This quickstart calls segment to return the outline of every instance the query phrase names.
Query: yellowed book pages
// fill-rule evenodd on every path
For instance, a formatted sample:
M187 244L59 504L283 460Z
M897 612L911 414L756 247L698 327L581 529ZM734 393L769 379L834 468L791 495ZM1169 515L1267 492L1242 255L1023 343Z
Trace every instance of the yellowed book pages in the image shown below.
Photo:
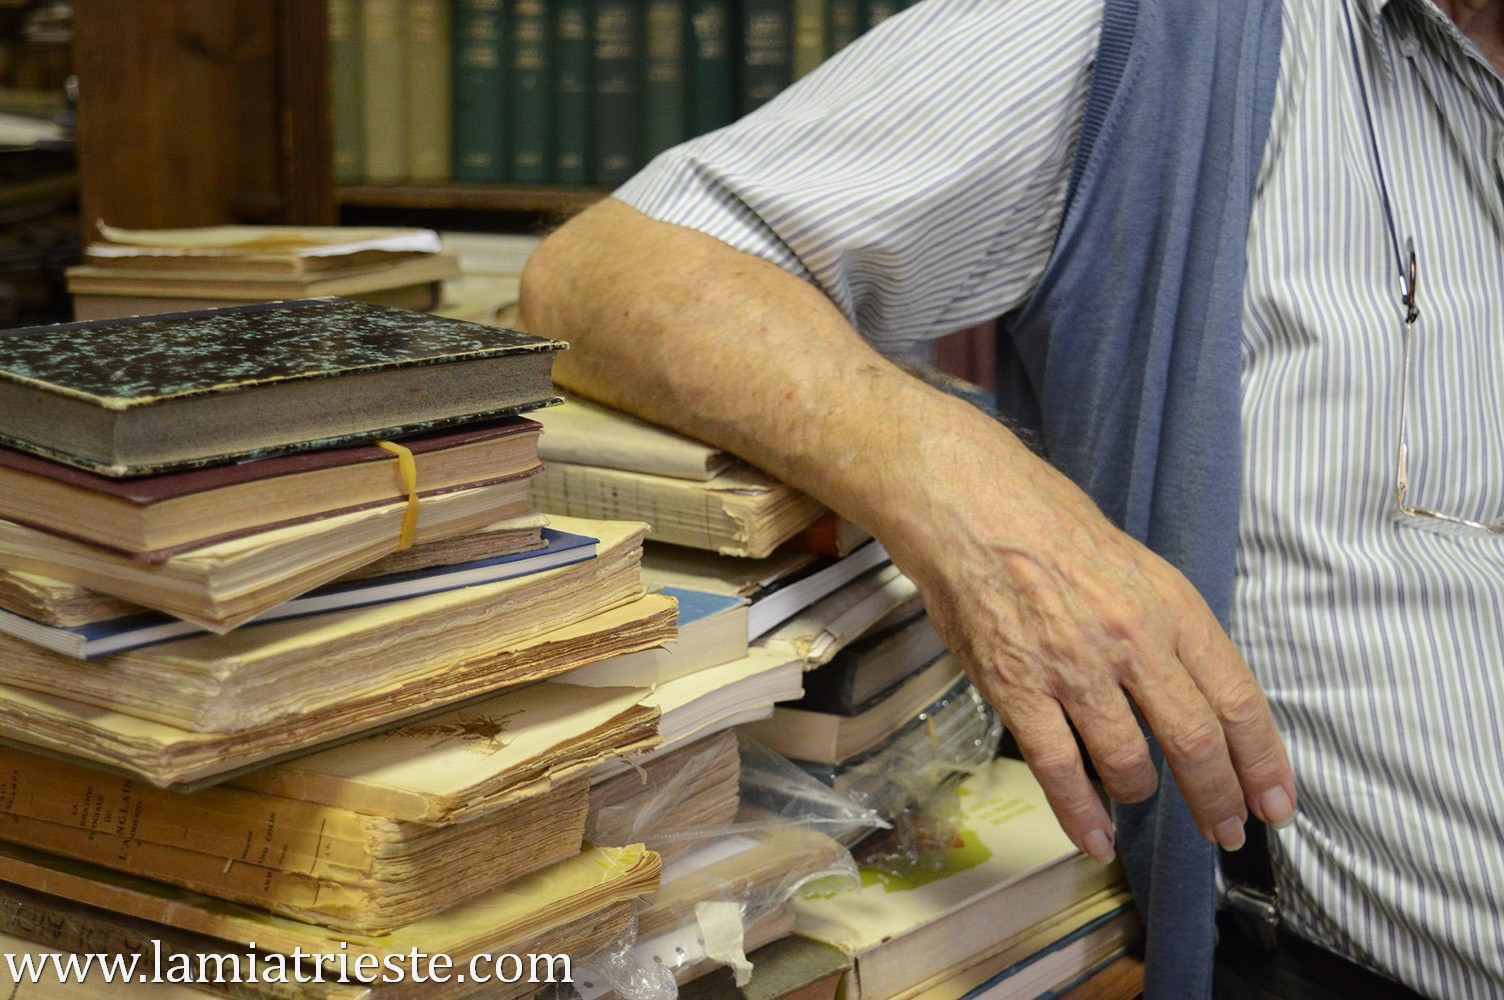
M388 732L252 772L230 782L236 788L425 823L453 823L493 811L553 782L565 780L605 760L656 745L657 707L646 704L647 691L627 688L587 688L564 683L550 683L519 688Z
M651 760L686 744L724 730L772 716L776 702L795 700L802 696L803 661L780 651L753 649L746 658L696 672L656 686L644 702L660 709L659 731L663 743L643 760ZM597 782L627 769L627 763L609 761L594 770Z
M546 460L649 474L677 479L708 482L737 461L727 452L589 400L578 397L534 415L545 427L539 455Z
M435 711L459 701L555 675L579 665L672 640L676 607L671 599L651 595L479 658L455 663L376 689L368 689L319 711L291 716L274 724L228 733L197 733L38 692L0 686L0 740L115 768L164 786L184 786L247 770L254 764L303 753L339 739Z
M336 848L366 848L360 867L345 868L318 857L307 866L269 850L280 831L248 832L249 844L227 856L184 847L198 831L166 835L167 843L10 814L0 819L0 831L6 841L254 907L347 933L379 934L426 917L578 853L586 811L586 782L581 779L469 824L434 827L361 816L368 828L366 844L329 842ZM324 845L315 830L314 854L322 854ZM224 825L240 822L232 815Z
M156 564L141 564L128 557L0 520L0 568L29 572L80 585L159 610L218 632L226 632L262 611L395 551L407 512L405 501L250 535L183 553ZM518 485L507 482L430 497L423 501L415 540L426 541L474 531L498 520L526 513L526 500L518 496Z
M1096 921L1121 915L1108 922L1105 945L1113 951L1131 946L1142 938L1142 926L1132 907L1132 897L1125 885L1105 890L1012 938L998 942L995 952L960 972L951 970L896 995L891 1000L954 1000L981 986L999 973L1035 955ZM1077 969L1077 975L1095 964L1091 963Z
M414 948L429 954L446 954L458 962L480 953L517 952L546 932L657 889L660 870L659 856L637 845L617 848L592 847L562 862L444 912L378 936L344 934L156 883L10 845L0 845L0 879L23 887L244 946L254 945L265 951L387 956L399 958Z
M644 547L643 576L652 588L678 587L729 596L752 597L765 587L795 574L818 561L819 557L814 554L781 550L761 559L727 558L711 552L650 542Z
M801 658L810 670L828 663L835 654L891 616L906 618L923 609L917 586L894 566L889 564L867 573L813 604L756 641L758 647L779 650Z
M77 313L90 308L88 301L115 298L139 298L145 301L198 298L242 302L337 296L366 298L370 293L434 284L460 275L458 258L446 253L398 255L389 262L360 261L360 266L308 270L287 274L264 270L252 271L236 261L213 262L194 260L191 266L163 267L161 260L140 266L134 261L114 261L102 267L99 263L70 267L65 272L68 291L75 296Z
M542 514L528 513L485 525L475 531L442 539L433 539L383 557L338 577L336 583L508 555L542 547L541 530L548 522ZM148 609L138 604L38 574L0 569L0 608L48 626L72 627L145 613Z
M817 501L750 468L738 465L704 482L700 482L550 460L543 472L529 481L533 504L542 511L584 517L637 519L650 522L654 540L741 557L764 557L820 517L827 509Z
M43 946L0 932L0 951L9 956L18 978L11 979L5 994L6 1000L184 1000L204 1000L206 993L179 982L150 982L149 963L87 963L77 954Z
M258 981L250 982L247 947L0 882L0 927L23 946L11 951L32 951L35 945L64 952L106 954L128 962L134 958L147 972L156 966L198 973L201 962L210 972L198 978L211 980L222 959L226 977L234 976L235 958L240 959L240 982L222 987L238 1000L413 1000L413 983L362 983L338 980L330 968L292 961L291 956L258 948ZM574 921L553 926L510 952L524 956L586 955L623 938L632 924L631 902L615 902ZM475 982L468 980L421 983L421 1000L458 1000L475 997ZM509 987L498 983L487 984L485 1000L507 1000L537 988L524 981ZM265 974L285 964L266 960L286 955L286 977ZM542 959L538 970L546 976L548 960ZM556 977L564 971L554 965Z
M237 257L248 254L311 259L326 257L336 259L369 250L408 253L437 253L442 243L434 230L379 227L345 227L228 225L171 229L130 229L108 225L101 221L96 224L99 235L109 244L90 244L88 256L119 258L146 256L182 256Z
M545 572L343 612L266 623L224 635L202 635L82 662L8 636L0 636L0 683L47 693L199 732L226 732L268 725L279 719L327 709L371 689L446 672L508 650L526 640L637 599L642 592L637 573L643 525L627 522L559 521L564 530L600 539L595 559Z
M889 997L913 988L946 971L964 968L993 952L997 945L1123 881L1120 865L1103 866L1077 851L1060 829L1038 783L1023 762L1002 757L961 783L959 845L951 850L944 871L907 878L865 869L859 891L805 897L798 899L799 933L836 946L855 957L847 982L849 997Z
M735 731L725 730L662 755L635 770L623 772L591 786L584 837L592 843L642 843L661 854L666 864L697 847L696 841L686 834L728 828L739 808L740 753Z

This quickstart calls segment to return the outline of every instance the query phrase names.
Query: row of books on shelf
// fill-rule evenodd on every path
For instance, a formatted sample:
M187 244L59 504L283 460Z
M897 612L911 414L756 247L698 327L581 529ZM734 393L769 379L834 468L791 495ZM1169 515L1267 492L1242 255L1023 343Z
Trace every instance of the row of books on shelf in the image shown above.
M1001 726L946 651L913 585L863 531L719 450L594 405L558 402L548 363L561 344L499 329L332 299L13 332L0 361L0 938L12 954L112 953L178 971L175 982L239 997L522 997L526 977L393 983L353 974L398 968L415 950L472 971L483 956L567 955L579 996L654 995L697 981L702 996L908 998L1032 996L1071 982L1131 948L1139 932L1117 868L1098 866L1069 845L1024 764L995 758ZM161 983L101 984L99 995L175 996ZM459 379L487 385L485 402L453 391ZM130 410L169 412L184 416L137 425Z
M865 30L909 5L896 0L329 0L336 181L347 184L509 183L582 187L619 185L657 153L695 135L714 130L759 107Z

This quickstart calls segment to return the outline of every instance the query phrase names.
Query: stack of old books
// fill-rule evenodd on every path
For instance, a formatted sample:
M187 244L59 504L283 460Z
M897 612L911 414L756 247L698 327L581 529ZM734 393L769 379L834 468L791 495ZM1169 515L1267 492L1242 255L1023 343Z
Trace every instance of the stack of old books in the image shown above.
M538 471L537 424L514 414L554 402L549 363L560 344L501 330L337 299L11 332L0 364L0 684L0 733L7 790L0 803L0 879L57 909L74 936L42 942L56 947L181 933L182 957L238 953L368 956L378 967L414 949L451 958L514 951L583 952L621 936L631 919L630 900L657 884L658 856L635 843L583 851L590 771L603 762L656 745L658 710L638 688L522 684L620 654L649 650L674 638L674 600L645 593L638 572L643 525L557 518L548 527L528 506L525 483ZM190 795L151 786L190 786L222 782ZM24 937L34 919L0 926Z
M68 269L66 276L78 321L203 309L251 302L341 296L376 304L415 310L434 310L441 302L444 281L460 276L458 258L442 251L439 237L432 230L334 227L219 226L171 230L129 230L100 224L97 239L84 248L84 263Z

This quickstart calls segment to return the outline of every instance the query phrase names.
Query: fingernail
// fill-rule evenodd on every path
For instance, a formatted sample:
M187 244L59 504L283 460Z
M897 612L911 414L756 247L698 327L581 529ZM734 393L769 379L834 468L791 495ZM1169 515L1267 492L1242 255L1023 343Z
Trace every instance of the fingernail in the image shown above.
M1265 822L1275 829L1281 829L1290 825L1293 820L1293 808L1289 795L1282 786L1275 786L1262 794L1259 801Z
M1110 863L1115 857L1111 836L1105 830L1095 829L1086 834L1083 840L1083 847L1087 854L1102 864Z
M1235 851L1241 848L1245 842L1244 821L1238 817L1234 816L1223 821L1216 826L1213 832L1215 841L1226 851Z

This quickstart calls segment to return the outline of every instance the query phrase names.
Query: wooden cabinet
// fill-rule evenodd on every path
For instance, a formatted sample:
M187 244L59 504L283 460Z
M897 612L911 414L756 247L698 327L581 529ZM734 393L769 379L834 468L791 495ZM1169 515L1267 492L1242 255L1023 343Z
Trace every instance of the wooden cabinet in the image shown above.
M572 212L602 197L603 191L513 186L334 186L326 0L75 0L75 59L78 77L81 220L87 238L97 218L125 227L172 227L229 223L333 224L387 217L419 222L425 217L476 215L530 219Z
M75 63L79 86L78 135L82 227L88 235L96 218L127 227L173 227L234 222L323 224L337 220L331 179L326 37L323 0L153 0L148 2L75 0Z

